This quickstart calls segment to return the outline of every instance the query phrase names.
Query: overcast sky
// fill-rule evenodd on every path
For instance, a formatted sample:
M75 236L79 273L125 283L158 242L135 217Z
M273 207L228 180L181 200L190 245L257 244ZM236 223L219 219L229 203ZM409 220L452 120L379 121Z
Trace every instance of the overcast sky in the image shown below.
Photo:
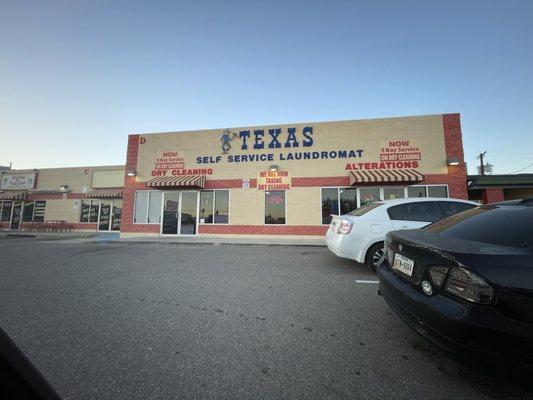
M533 162L533 1L373 1L141 1L47 1L33 2L0 0L0 166L13 162L13 168L34 168L125 163L127 134L132 133L181 130L461 112L466 162L473 173L478 150L487 150L487 159L499 174L518 171Z

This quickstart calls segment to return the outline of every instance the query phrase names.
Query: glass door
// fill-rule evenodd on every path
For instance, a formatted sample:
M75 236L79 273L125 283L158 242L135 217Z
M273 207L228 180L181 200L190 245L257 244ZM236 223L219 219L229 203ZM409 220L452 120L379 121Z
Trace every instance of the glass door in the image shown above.
M15 202L13 205L12 209L12 213L10 227L11 230L17 230L20 228L20 224L22 215L23 204L20 202Z
M109 231L111 223L112 201L108 201L102 200L100 204L100 210L98 226L98 230L101 231Z
M111 229L113 231L120 231L121 219L122 208L120 205L120 207L115 204L113 204L112 212Z
M178 235L178 222L179 208L180 198L181 192L165 192L163 199L163 211L161 233L164 235Z
M196 235L198 199L198 192L181 192L181 203L179 219L180 217L180 223L179 234L184 235Z
M163 214L162 219L161 234L166 235L196 235L198 204L198 191L193 192L165 192L163 198Z

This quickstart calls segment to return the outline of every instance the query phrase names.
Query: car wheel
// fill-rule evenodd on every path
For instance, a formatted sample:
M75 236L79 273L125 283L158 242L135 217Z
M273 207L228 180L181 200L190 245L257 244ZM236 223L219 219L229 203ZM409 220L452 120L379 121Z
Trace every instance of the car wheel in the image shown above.
M367 252L365 260L365 264L371 271L375 272L378 265L385 255L384 248L384 242L378 242L370 247Z

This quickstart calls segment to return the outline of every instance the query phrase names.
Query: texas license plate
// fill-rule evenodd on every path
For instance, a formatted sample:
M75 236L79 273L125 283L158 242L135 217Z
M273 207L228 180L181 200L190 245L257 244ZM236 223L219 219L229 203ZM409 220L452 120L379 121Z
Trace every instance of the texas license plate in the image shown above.
M414 260L412 260L400 254L396 253L394 256L393 268L398 270L409 276L412 276L413 271L414 267Z

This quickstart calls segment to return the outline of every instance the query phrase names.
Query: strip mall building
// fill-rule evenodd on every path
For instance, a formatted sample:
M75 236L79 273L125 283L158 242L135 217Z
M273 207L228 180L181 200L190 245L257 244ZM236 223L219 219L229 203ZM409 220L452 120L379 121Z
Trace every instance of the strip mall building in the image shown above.
M41 201L39 215L71 222L75 229L96 230L117 229L117 223L113 224L113 214L119 223L121 236L170 235L324 235L332 214L346 213L371 201L402 197L444 197L467 198L466 174L463 153L459 114L445 114L411 117L247 127L211 130L130 135L128 139L126 166L83 168L71 175L72 181L59 177L53 182L42 182L45 170L38 171L30 188L22 189L15 184L1 187L3 200L11 203L11 220L15 203L21 204L23 216L25 201ZM14 183L21 171L3 170L2 179ZM63 208L49 201L67 202ZM58 176L68 169L56 169ZM117 175L124 177L119 186ZM12 198L17 190L19 199ZM65 185L71 190L64 194Z

